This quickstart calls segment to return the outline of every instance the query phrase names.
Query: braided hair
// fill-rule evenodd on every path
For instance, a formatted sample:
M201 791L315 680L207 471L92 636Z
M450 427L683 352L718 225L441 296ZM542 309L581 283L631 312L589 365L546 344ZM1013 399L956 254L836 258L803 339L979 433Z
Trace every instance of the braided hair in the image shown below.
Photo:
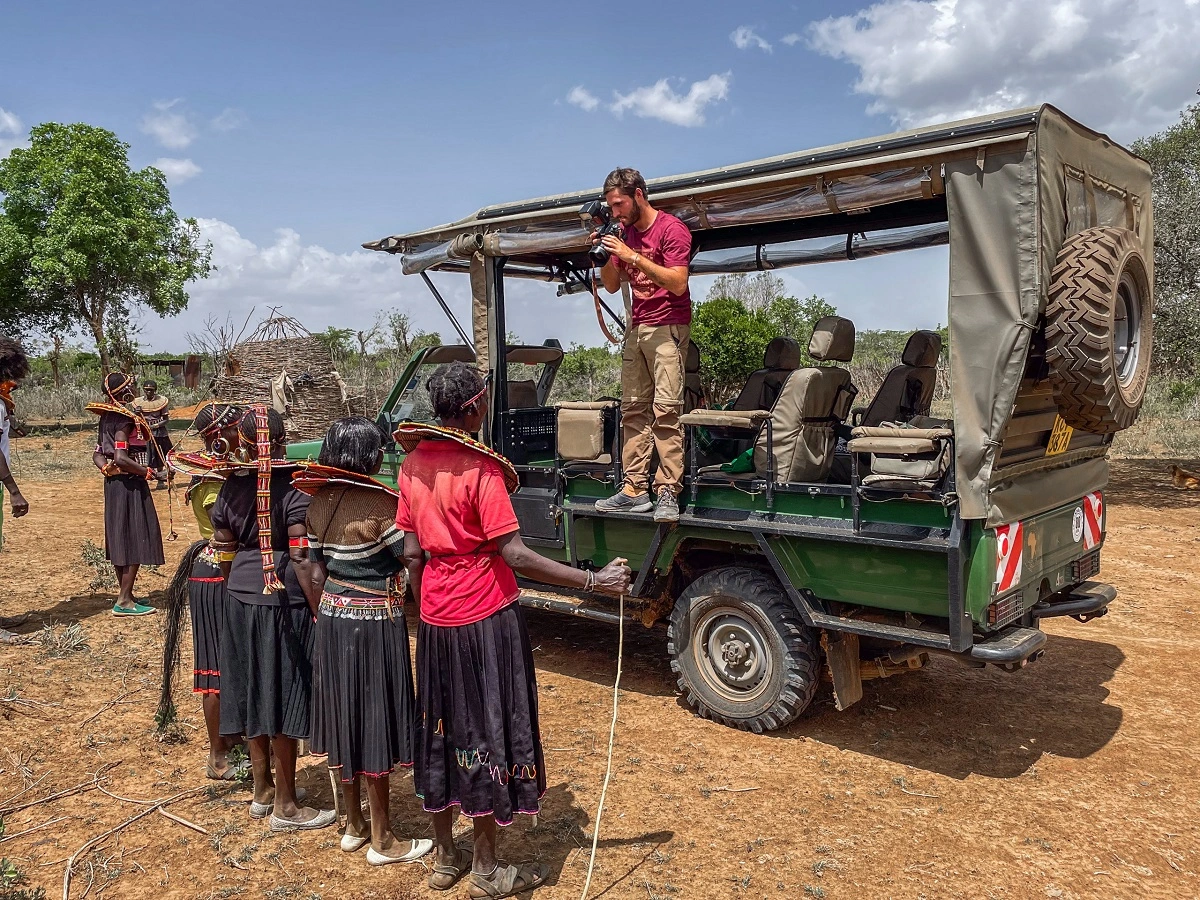
M425 383L435 415L441 420L461 418L473 399L478 397L485 388L484 380L475 367L461 362L440 365Z
M16 341L7 337L0 337L0 383L10 381L19 381L27 377L30 372L30 365L26 354L22 346Z
M131 393L136 383L134 376L119 372L112 372L105 376L103 387L105 394L115 403L120 403L123 396L127 393Z
M273 450L286 442L286 431L284 421L281 415L272 408L267 408L268 435ZM257 443L257 426L255 410L251 408L243 412L238 422L238 431L245 445L255 447Z
M241 407L230 404L212 402L204 405L198 411L193 421L193 429L202 436L206 436L238 421L244 413Z
M384 444L385 436L381 429L373 421L361 416L352 416L339 419L332 423L326 435L318 459L319 464L367 475L374 471Z

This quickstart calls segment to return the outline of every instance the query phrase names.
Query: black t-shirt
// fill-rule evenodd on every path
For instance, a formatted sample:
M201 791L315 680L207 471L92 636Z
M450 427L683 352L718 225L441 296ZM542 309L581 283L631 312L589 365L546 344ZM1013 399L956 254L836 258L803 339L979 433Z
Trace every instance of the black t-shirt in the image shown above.
M138 437L134 420L130 417L113 412L104 412L100 414L98 429L98 445L101 453L111 460L115 455L115 438L118 430L123 431L126 436L127 442L136 442Z
M257 478L254 472L232 475L226 481L210 513L213 528L231 531L239 544L239 549L233 562L227 584L228 589L240 602L257 605L303 606L307 601L288 557L288 526L305 523L310 497L294 489L291 482L293 467L273 468L271 476L271 534L276 572L286 591L263 595L263 579L262 560L258 544L259 532L256 508L257 500Z

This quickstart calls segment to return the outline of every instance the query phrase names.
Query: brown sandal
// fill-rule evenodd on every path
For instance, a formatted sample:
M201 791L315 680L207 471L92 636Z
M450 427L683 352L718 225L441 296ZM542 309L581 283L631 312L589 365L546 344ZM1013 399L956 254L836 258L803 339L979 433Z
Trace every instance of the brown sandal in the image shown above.
M541 864L529 864L498 866L489 876L473 872L468 890L469 896L478 900L500 900L535 889L546 882L548 875L548 868Z
M441 891L448 890L454 886L471 868L473 857L472 849L455 845L455 865L444 865L435 863L432 868L432 873L428 879L428 885L431 889Z

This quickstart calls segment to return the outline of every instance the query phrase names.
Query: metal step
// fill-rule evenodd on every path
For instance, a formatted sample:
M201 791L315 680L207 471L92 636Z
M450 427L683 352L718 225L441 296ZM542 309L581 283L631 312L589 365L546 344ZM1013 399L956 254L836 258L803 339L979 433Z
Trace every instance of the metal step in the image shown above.
M568 593L554 593L522 587L519 603L526 608L546 610L613 625L618 624L621 618L617 611L617 603L615 599L611 601L598 600L589 596L579 596ZM627 597L625 604L625 622L641 622L642 603Z

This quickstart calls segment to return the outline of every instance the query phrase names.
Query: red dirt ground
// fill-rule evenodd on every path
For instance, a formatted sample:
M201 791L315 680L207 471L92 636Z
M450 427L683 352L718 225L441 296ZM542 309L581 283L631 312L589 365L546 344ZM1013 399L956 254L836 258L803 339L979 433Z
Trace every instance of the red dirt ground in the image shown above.
M1106 897L1193 897L1200 895L1197 766L1200 701L1189 686L1200 632L1200 538L1194 526L1200 494L1173 491L1164 461L1114 461L1103 577L1121 591L1109 616L1093 623L1051 620L1046 658L1018 673L966 670L939 659L920 672L866 685L863 702L841 714L822 701L783 732L756 737L693 717L680 703L664 656L665 634L637 629L629 632L614 769L591 896L611 898ZM6 525L0 616L30 615L17 631L35 636L45 623L81 623L91 649L55 659L40 644L0 648L0 810L84 783L107 765L105 790L126 798L155 799L211 784L202 777L205 743L197 698L180 693L186 743L160 743L151 720L158 688L160 621L111 618L112 594L89 595L79 545L85 538L102 545L101 486L93 471L51 471L88 441L79 435L47 442L35 437L16 442L31 516ZM334 830L281 837L247 816L248 793L218 787L175 803L170 810L207 830L204 835L153 813L79 855L70 896L185 898L385 898L467 896L464 886L444 896L428 890L421 865L371 869L362 855L341 854ZM522 819L502 836L502 856L543 860L554 874L538 898L577 898L582 888L594 814L604 770L616 630L545 614L529 614L538 665L550 786L537 827ZM61 895L65 863L86 842L147 807L90 790L6 815L0 850L53 898ZM394 779L393 811L401 837L430 833L406 775ZM141 590L160 591L175 560L195 535L194 523L176 511L180 540L168 546L168 568L140 579ZM307 757L300 778L320 806L332 801L321 761ZM62 821L24 836L19 833L61 817ZM166 524L166 493L155 494Z

